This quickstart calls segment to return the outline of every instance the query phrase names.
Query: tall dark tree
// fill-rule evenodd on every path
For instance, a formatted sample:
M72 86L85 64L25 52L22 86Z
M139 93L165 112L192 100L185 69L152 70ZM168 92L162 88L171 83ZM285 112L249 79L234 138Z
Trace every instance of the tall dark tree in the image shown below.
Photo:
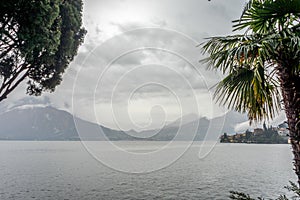
M247 112L250 120L262 121L267 120L273 117L281 107L282 102L288 121L290 136L294 157L294 167L300 185L300 86L300 0L250 0L247 4L242 14L240 19L233 22L234 31L239 30L245 30L244 34L240 34L222 37L213 37L203 44L203 52L209 54L209 58L202 60L207 63L211 69L220 69L226 76L217 86L215 94L216 100L227 106L240 112Z
M82 0L10 0L1 2L0 7L0 101L4 100L22 81L28 81L27 93L31 95L39 95L44 91L54 91L55 87L61 83L63 73L76 54L79 46L83 41L84 36L86 32L82 25Z

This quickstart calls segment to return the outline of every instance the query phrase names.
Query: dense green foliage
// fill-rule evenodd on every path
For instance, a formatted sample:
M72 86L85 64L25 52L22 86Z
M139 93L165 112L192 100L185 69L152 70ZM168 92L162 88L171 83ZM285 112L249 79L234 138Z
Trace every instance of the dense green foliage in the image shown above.
M61 83L63 73L76 54L79 46L82 42L86 31L82 27L82 0L10 0L1 2L0 7L0 101L6 98L8 94L14 90L20 83L26 80L28 84L27 92L31 95L39 95L44 91L54 91L55 87Z

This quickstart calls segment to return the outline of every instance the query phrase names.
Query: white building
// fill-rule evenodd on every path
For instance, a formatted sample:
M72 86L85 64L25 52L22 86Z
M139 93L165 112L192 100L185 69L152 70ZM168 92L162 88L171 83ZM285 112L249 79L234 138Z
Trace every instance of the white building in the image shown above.
M288 126L287 122L283 122L283 123L278 125L277 130L278 134L281 136L289 136L289 133Z

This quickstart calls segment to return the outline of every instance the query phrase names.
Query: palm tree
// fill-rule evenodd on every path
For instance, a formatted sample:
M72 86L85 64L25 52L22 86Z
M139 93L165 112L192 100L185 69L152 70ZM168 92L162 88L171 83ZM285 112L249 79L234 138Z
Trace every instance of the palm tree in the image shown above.
M237 111L247 113L250 121L260 121L272 119L276 114L283 107L285 111L289 126L290 136L294 157L294 168L300 186L300 87L300 0L250 0L246 5L240 19L233 21L233 30L245 33L222 37L212 37L202 44L202 53L210 55L201 61L208 64L208 68L220 70L227 76L217 85L215 93L215 98L219 103Z

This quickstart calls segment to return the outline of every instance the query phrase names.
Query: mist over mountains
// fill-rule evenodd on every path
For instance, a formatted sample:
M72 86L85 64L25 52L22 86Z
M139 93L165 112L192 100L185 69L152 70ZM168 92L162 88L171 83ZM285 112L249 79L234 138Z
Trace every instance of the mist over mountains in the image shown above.
M233 112L229 112L224 116L218 117L210 120L204 117L198 118L198 119L193 116L184 116L172 123L167 125L160 130L149 130L140 132L132 131L126 132L118 130L114 130L103 126L74 117L68 112L49 106L37 106L32 105L17 107L1 114L0 115L0 140L63 140L61 141L69 140L152 140L157 141L164 140L216 140L223 132L232 133L234 132L234 126L238 123L246 121L248 119L244 115Z

